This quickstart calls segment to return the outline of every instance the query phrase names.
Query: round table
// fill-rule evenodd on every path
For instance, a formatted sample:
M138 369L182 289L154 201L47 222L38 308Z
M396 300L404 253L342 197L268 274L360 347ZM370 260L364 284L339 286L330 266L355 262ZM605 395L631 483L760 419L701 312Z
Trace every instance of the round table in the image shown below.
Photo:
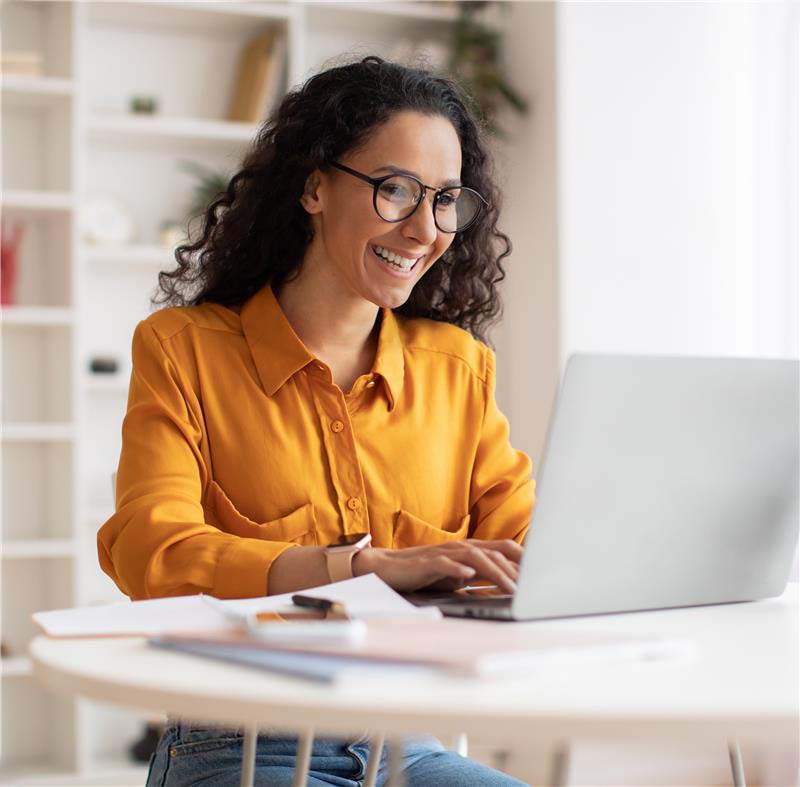
M697 648L694 657L669 660L588 662L543 668L532 673L477 679L440 674L348 673L330 686L150 647L143 637L70 639L35 638L30 649L36 676L49 687L67 694L163 712L189 719L241 726L254 732L260 725L303 734L359 735L368 729L396 741L402 736L423 733L445 736L461 733L511 750L538 738L565 741L581 737L624 739L745 740L756 743L794 742L798 732L798 634L797 583L789 583L782 597L753 602L510 624L545 627L561 631L596 631L692 639Z

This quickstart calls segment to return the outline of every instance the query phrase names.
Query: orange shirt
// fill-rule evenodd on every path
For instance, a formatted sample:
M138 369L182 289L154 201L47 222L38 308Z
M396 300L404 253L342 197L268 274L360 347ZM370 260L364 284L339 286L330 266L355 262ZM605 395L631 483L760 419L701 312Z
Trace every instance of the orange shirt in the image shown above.
M216 304L162 309L138 324L132 340L132 370L117 478L116 512L98 531L99 564L127 596L139 599L204 592L222 598L265 596L271 563L293 545L326 545L344 534L369 531L377 547L406 547L466 538L524 540L534 504L530 457L510 446L508 422L495 403L495 356L491 349L457 326L421 318L409 319L382 308L377 354L371 372L358 378L346 394L332 381L331 370L303 345L285 316L269 284L244 303L240 313Z

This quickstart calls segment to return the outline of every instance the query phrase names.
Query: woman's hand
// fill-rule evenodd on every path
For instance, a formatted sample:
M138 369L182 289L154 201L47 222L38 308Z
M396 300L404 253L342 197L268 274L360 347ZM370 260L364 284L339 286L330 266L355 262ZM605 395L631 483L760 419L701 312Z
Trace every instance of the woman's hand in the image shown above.
M374 572L396 591L407 592L429 587L441 590L455 590L473 580L481 580L493 582L505 593L513 593L515 589L523 547L511 540L491 540L467 539L448 542L438 545L412 547L400 549L366 548L354 556L352 564L355 576Z

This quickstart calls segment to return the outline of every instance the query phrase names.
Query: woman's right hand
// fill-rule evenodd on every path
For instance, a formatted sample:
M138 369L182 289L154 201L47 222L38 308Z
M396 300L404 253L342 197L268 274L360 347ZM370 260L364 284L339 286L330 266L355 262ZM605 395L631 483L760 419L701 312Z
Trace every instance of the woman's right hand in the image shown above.
M394 589L401 592L409 592L423 588L442 590L455 590L477 579L495 583L503 593L515 593L523 547L511 540L492 540L466 539L437 545L411 547L400 549L366 548L354 556L352 564L354 575L374 573Z

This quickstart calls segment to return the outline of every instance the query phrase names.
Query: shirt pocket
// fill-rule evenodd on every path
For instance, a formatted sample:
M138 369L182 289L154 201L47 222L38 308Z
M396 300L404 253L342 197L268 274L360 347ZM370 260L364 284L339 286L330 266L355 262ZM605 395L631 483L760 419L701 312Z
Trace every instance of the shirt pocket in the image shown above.
M449 524L447 528L438 527L429 523L405 510L401 509L395 516L392 544L394 548L400 548L425 545L433 545L458 540L462 540L467 537L470 521L470 514L462 515Z
M216 520L214 524L226 532L243 537L313 546L317 544L316 521L313 503L306 503L285 516L263 523L254 522L236 509L233 503L218 483L210 480L204 507L211 512Z

